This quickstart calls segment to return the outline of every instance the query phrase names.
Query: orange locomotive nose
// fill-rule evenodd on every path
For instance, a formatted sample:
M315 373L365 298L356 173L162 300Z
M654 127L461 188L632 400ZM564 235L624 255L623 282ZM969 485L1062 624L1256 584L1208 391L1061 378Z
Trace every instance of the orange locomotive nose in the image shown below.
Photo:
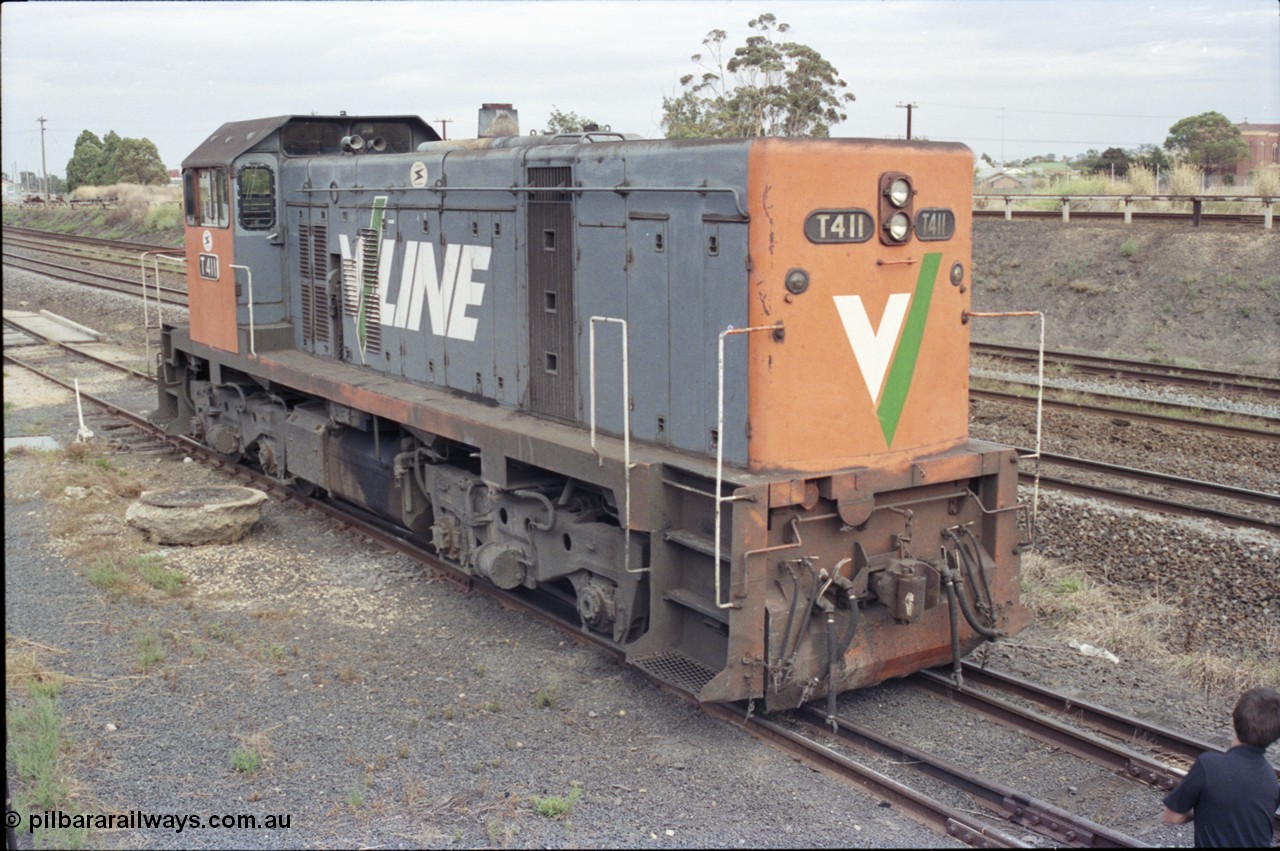
M816 471L866 464L874 455L883 463L905 465L911 456L948 450L967 440L968 330L962 319L969 292L949 282L952 266L969 267L971 211L954 200L969 198L973 156L962 145L910 146L870 141L856 145L817 140L805 145L764 140L751 147L749 171L751 325L783 324L784 334L752 336L750 360L750 465L753 470L788 469Z

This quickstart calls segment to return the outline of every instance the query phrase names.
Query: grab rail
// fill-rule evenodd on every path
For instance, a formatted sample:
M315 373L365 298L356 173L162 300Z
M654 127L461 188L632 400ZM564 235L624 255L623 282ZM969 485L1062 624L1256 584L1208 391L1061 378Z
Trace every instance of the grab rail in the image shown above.
M723 485L724 408L725 338L731 335L747 334L762 331L777 331L783 328L781 322L773 325L738 328L730 327L718 335L718 401L716 443L716 478L714 526L714 547L713 568L715 575L715 603L717 608L734 608L738 606L731 601L721 603L721 587L720 568L722 556L721 530L722 526L722 506L724 502L735 501L735 497L724 497L721 492Z
M632 467L631 456L630 398L629 391L629 328L626 320L614 317L592 316L589 321L589 372L590 394L590 445L601 467L604 463L604 457L597 448L596 405L596 322L615 323L621 326L622 336L622 393L624 460L624 572L635 574L649 572L650 568L630 569L631 550L631 494L630 475Z

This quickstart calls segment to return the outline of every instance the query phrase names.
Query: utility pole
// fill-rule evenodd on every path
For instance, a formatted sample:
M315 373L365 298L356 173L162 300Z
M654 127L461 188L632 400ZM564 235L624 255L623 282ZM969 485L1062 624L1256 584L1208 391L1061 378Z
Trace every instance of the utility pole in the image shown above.
M45 201L49 202L48 191L48 180L45 150L45 124L46 120L43 116L38 119L41 129L42 163L43 185L43 196Z
M442 140L447 140L447 125L452 120L448 119L435 119L441 124L442 132Z
M906 139L911 141L912 135L912 112L914 108L918 108L917 104L912 103L904 104L900 103L896 105L899 108L905 108L907 112Z

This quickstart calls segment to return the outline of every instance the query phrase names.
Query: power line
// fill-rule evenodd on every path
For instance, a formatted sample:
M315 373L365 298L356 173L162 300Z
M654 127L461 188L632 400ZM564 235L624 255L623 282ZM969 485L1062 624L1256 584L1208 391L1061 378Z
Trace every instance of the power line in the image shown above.
M1126 114L1079 112L1040 110L1023 109L1000 107L938 103L929 102L924 105L971 110L998 111L1006 111L1011 113L1049 115L1080 117L1141 119L1176 120L1186 116L1160 115L1142 115Z
M1157 144L1150 141L1118 143L1114 140L1071 140L1049 139L983 137L960 133L948 135L955 138L964 138L973 141L998 142L996 141L1062 145L1105 145L1109 147L1137 147L1147 144ZM933 138L943 138L941 135Z

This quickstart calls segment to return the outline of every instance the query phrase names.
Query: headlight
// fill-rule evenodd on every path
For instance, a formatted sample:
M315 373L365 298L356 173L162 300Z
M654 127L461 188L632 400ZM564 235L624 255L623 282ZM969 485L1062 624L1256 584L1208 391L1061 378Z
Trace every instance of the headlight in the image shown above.
M881 173L878 179L878 189L879 193L878 210L879 239L882 245L900 246L910 241L912 237L915 193L913 181L909 173L896 171Z
M887 195L890 202L894 207L901 208L905 206L911 198L912 190L908 179L899 177L892 180L887 190Z
M905 212L897 212L891 216L885 225L885 229L890 240L894 242L902 242L906 240L909 234L911 225L910 217Z

